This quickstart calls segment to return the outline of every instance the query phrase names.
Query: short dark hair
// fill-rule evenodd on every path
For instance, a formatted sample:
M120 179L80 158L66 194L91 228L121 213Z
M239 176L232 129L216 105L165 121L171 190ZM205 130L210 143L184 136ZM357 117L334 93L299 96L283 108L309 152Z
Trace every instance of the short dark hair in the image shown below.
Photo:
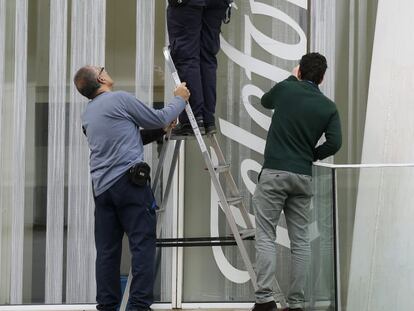
M322 55L318 53L308 53L301 58L300 63L300 80L307 80L315 83L319 85L322 81L327 68L327 63L326 58Z
M74 77L74 82L78 91L84 96L91 100L94 96L101 85L97 80L97 73L92 66L86 66L79 69L76 73Z

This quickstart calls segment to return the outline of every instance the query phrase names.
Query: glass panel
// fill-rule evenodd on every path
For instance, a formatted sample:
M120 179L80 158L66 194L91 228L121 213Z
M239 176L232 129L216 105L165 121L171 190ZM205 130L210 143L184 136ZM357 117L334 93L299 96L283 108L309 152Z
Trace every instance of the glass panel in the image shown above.
M22 303L24 296L23 289L25 280L23 278L24 271L25 243L25 196L27 195L25 187L27 185L25 173L27 86L27 2L23 0L18 1L6 2L1 3L3 13L0 22L3 32L1 36L2 40L1 44L6 51L0 52L2 66L5 70L3 77L4 81L2 94L1 135L1 174L2 178L1 187L1 222L0 226L1 246L0 262L2 279L1 284L1 300L8 303Z
M11 231L12 211L13 207L11 203L12 181L12 172L11 168L13 159L12 152L13 134L12 130L13 126L13 102L14 80L15 48L15 35L16 1L1 1L2 11L0 15L2 18L2 26L0 29L4 41L0 43L3 47L2 49L4 54L0 55L3 69L3 79L1 105L1 142L0 146L1 154L1 192L0 199L1 205L0 222L0 234L1 238L0 242L1 248L0 265L1 269L0 274L2 276L0 282L0 304L10 303L11 267Z
M29 1L28 26L28 88L26 126L26 182L25 205L25 238L23 303L44 303L45 291L45 262L46 228L47 176L48 160L47 162L48 126L49 57L49 14L50 0L44 0Z
M219 142L228 163L231 163L232 173L251 214L251 199L259 171L263 162L263 150L272 112L264 109L259 103L260 98L274 83L288 77L292 69L306 51L307 15L307 1L237 1L238 10L233 10L231 23L222 26L222 38L221 51L218 56L216 124L220 130L218 136ZM184 271L183 302L192 302L196 301L211 302L231 301L250 302L254 300L253 290L237 247L215 248L215 256L212 247L184 249ZM230 231L223 213L217 206L208 174L201 173L204 167L199 148L194 141L186 143L185 190L185 207L184 236L189 237L214 235L212 229L217 229L220 235L230 235ZM289 246L287 238L281 237L277 239L278 280L283 291L287 294L289 279ZM254 263L254 243L246 242L251 259ZM285 220L281 218L280 227L286 228ZM212 214L218 210L218 217L214 219Z
M163 73L164 61L162 49L165 45L165 1L159 1L154 2L143 0L139 1L133 0L124 0L121 6L117 0L107 0L106 15L106 47L105 65L115 82L114 90L124 90L136 95L142 102L157 109L164 107L164 78ZM156 279L154 291L155 302L171 302L171 249L164 249L158 253ZM145 161L152 163L152 170L154 174L162 144L156 143L145 146ZM124 240L121 267L121 283L125 285L130 267L130 257L128 244L126 236ZM167 96L168 101L172 96Z
M339 253L341 273L341 295L342 307L351 310L359 310L364 308L377 309L386 304L388 297L408 297L400 301L410 303L409 295L412 291L412 280L414 276L412 265L412 259L414 255L412 244L412 207L414 202L412 196L413 187L412 183L414 167L386 167L384 168L367 168L337 169L338 190L339 230ZM398 284L398 286L389 286L389 284Z
M89 150L84 136L81 129L81 116L88 101L77 92L71 78L80 67L86 64L102 65L105 61L105 45L106 5L106 0L92 0L86 1L72 0L71 29L71 52L70 79L68 83L70 88L68 157L68 215L66 275L66 302L70 303L87 302L94 302L96 298L95 269L94 224L94 205L89 170Z
M312 201L312 220L310 226L311 250L311 262L306 292L306 296L310 304L311 310L334 310L335 302L335 287L334 242L334 215L333 211L334 207L333 176L333 169L322 167L314 167L313 176L313 191L314 195Z
M348 290L351 254L352 246L353 232L357 198L360 169L338 169L336 173L337 175L337 190L338 212L339 223L338 225L339 247L340 269L341 293L341 302L345 308L346 299Z
M133 94L135 90L135 66L133 66L135 59L136 41L135 37L136 19L136 0L128 0L123 2L120 6L118 1L110 0L106 2L106 22L105 67L108 72L115 81L114 90L124 90ZM127 278L129 273L131 256L130 258L128 240L124 235L123 245L123 249L121 265L121 285L126 285Z
M64 299L65 290L62 285L64 281L65 234L67 233L67 222L65 222L65 212L67 208L65 193L65 173L66 169L65 162L65 157L67 153L65 137L67 131L68 119L66 115L67 109L67 70L68 6L67 1L51 1L50 6L50 28L49 51L49 93L47 141L48 142L47 175L46 249L45 264L45 303L61 303Z

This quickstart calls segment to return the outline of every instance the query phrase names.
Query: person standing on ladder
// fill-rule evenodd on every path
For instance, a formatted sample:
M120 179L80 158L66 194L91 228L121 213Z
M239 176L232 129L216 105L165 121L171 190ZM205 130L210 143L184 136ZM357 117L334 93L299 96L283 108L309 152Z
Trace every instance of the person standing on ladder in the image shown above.
M95 204L95 242L97 253L96 262L97 310L115 311L121 302L120 267L123 234L127 233L132 259L131 265L132 277L129 298L129 311L149 310L153 300L153 295L156 237L156 204L149 184L150 174L149 167L143 160L143 144L158 138L157 131L164 133L162 129L172 123L184 109L190 94L184 82L173 91L175 96L167 106L159 110L152 109L127 92L119 91L112 92L113 80L103 67L86 66L79 69L74 77L75 86L79 92L90 100L82 116L82 125L90 150L90 166ZM139 131L141 127L149 130Z
M220 48L220 39L221 23L229 21L232 0L169 0L167 11L167 24L171 56L176 66L179 75L182 81L186 81L191 93L190 104L202 134L216 134L215 118L216 96L216 81L217 61L216 56ZM194 135L191 125L186 114L182 113L179 118L179 125L172 131L172 135L179 136Z
M264 156L264 163L253 198L256 226L256 255L257 289L253 311L276 311L277 307L273 297L272 286L276 271L276 230L282 210L284 212L291 246L291 279L288 297L289 310L303 311L305 301L304 290L310 259L310 239L309 235L310 213L310 206L312 194L312 162L326 158L334 154L340 149L342 138L339 114L334 103L321 93L318 86L322 81L327 68L326 58L318 53L310 53L303 56L298 67L293 70L293 75L276 85L260 99L264 108L275 110L268 133ZM326 140L322 145L316 146L323 133Z

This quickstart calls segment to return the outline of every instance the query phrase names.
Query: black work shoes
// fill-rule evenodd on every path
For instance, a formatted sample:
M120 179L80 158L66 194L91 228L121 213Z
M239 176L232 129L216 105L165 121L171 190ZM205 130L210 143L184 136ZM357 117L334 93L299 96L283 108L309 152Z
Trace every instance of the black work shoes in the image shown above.
M269 301L271 302L263 303L256 303L251 311L277 311L277 307L275 301Z
M186 122L184 123L179 123L172 131L172 136L185 136L194 135L194 133L191 125L190 122ZM201 134L203 135L205 134L205 130L203 120L197 118L196 120Z
M206 135L212 135L217 133L217 131L216 127L214 123L210 123L208 124L204 124L205 132Z
M276 304L275 301L269 301L271 302L264 303L258 304L260 303L256 303L251 311L304 311L304 309L300 308L290 308L278 309Z
M194 135L194 133L191 125L190 122L185 122L183 123L179 123L172 131L172 136L187 136ZM196 118L197 124L202 135L212 135L217 133L217 129L215 125L215 123L204 124L204 123L202 118Z

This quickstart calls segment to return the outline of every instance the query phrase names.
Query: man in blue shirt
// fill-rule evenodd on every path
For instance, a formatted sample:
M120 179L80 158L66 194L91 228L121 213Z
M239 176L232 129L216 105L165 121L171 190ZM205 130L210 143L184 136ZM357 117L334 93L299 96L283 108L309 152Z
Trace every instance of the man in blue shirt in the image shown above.
M96 265L97 299L97 309L115 311L121 300L120 277L120 265L123 233L127 233L132 259L132 279L129 298L130 311L148 310L153 301L154 268L156 240L156 219L154 198L148 180L141 186L135 184L129 173L143 163L143 142L152 140L139 128L150 129L159 129L167 126L176 119L184 109L190 93L184 83L175 89L172 101L162 109L155 110L147 106L130 94L122 91L112 91L113 81L103 67L86 66L79 69L75 75L74 82L79 92L90 100L82 116L82 125L90 150L90 165L95 201L95 243L97 252Z

